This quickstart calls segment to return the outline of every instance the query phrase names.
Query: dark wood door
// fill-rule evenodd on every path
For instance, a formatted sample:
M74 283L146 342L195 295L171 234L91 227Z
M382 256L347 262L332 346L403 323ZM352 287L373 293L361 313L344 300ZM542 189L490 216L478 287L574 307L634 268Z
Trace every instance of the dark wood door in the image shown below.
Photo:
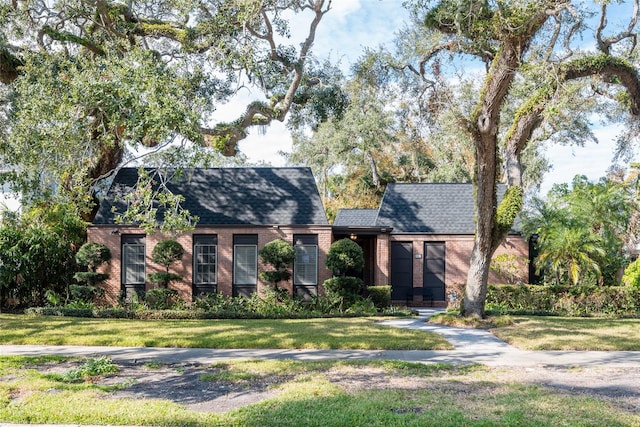
M412 242L391 242L391 274L392 300L406 300L413 285L413 257Z
M445 301L445 258L446 254L444 242L424 242L423 284L423 294L427 296L430 292L432 301Z

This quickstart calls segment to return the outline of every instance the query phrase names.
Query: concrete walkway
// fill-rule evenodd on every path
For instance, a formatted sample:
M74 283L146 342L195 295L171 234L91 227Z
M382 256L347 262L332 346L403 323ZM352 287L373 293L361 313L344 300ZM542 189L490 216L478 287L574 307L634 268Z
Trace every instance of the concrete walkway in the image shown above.
M227 350L207 349L124 347L37 346L31 345L17 346L9 345L0 347L0 355L40 355L47 354L65 356L108 356L114 360L130 361L135 360L139 362L151 360L169 363L211 363L233 359L280 359L303 360L382 360L386 359L425 363L479 363L491 366L553 366L560 367L581 366L640 367L640 352L628 351L528 351L515 349L485 330L457 328L429 324L424 321L438 309L420 309L418 318L389 320L381 323L389 326L427 331L440 334L454 346L456 350L444 351L399 350L329 350L231 349Z

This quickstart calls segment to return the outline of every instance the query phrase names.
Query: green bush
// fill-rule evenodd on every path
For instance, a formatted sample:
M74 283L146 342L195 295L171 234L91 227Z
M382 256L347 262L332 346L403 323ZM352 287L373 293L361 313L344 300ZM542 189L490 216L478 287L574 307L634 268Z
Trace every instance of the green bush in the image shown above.
M640 257L633 262L629 264L625 270L622 278L622 282L626 285L635 287L640 289Z
M259 257L263 263L274 268L274 270L268 271L262 271L259 273L260 279L266 282L272 283L277 286L279 282L290 280L291 274L288 268L293 264L295 256L295 250L292 245L282 239L276 239L266 244L259 252Z
M154 248L152 252L152 261L165 267L165 272L149 274L149 281L162 288L167 288L172 281L182 280L181 276L169 272L170 265L181 260L184 255L184 249L180 243L172 239L165 239L167 240L160 241Z
M571 316L640 316L640 288L630 287L567 286L523 285L489 285L487 295L487 311L506 313L525 313L548 314Z
M168 288L168 287L171 282L180 281L183 279L180 275L174 273L162 272L157 272L148 274L148 278L150 282L156 285L160 288L164 289Z
M149 308L153 310L162 310L174 308L179 298L178 292L176 290L164 288L155 288L147 291L145 296L145 300Z
M336 299L340 301L340 310L346 310L356 301L361 298L361 294L363 290L364 285L361 279L353 277L341 277L334 277L325 281L323 284L326 296L330 299Z
M153 249L151 258L153 262L167 267L183 258L184 254L184 248L180 243L172 239L166 239L159 242Z
M378 310L374 303L369 299L364 299L360 298L353 303L346 311L346 313L360 316L373 315L377 314Z
M76 270L75 253L84 242L86 237L86 224L79 216L76 207L71 204L61 204L49 201L24 205L21 213L4 213L0 219L0 306L22 307L43 305L45 301L45 293L48 289L61 295L66 294L67 286L73 282L73 274Z
M103 244L92 242L87 242L81 246L76 254L75 259L78 264L87 267L89 271L95 272L99 266L111 260L111 253L108 247Z
M80 285L70 285L69 289L72 301L85 302L95 303L99 301L105 294L105 290L94 286Z
M391 300L391 286L387 285L383 286L369 286L367 289L369 297L376 307L380 310L384 309L390 306Z
M346 238L337 241L332 244L327 254L326 263L326 267L338 275L347 275L352 272L361 272L364 266L364 256L363 249L355 242L350 239Z
M94 313L93 309L79 308L66 308L44 307L33 307L24 310L24 313L28 315L54 316L73 317L77 317L90 318L94 317Z

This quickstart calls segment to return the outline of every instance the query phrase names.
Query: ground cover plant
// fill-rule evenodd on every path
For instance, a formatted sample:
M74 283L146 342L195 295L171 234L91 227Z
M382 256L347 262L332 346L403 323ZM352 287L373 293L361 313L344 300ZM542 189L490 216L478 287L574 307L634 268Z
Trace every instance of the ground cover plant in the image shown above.
M387 327L375 323L381 318L354 318L258 320L254 319L228 320L161 320L99 319L14 315L0 314L0 344L94 345L148 347L244 348L360 349L451 349L450 345L439 335L417 331Z
M492 369L476 365L417 364L393 361L334 361L312 362L286 361L245 361L218 363L211 365L179 365L119 363L118 373L87 378L77 384L60 381L52 372L65 373L86 365L90 360L51 358L0 357L0 422L190 426L226 425L231 426L459 426L515 425L524 426L569 425L593 426L597 425L620 426L637 425L640 420L637 399L596 392L575 391L569 387L540 385L535 378L551 375L573 381L570 385L592 380L594 373L569 370L548 372L541 368L530 376L516 370ZM254 401L225 406L234 397L234 390L255 397Z

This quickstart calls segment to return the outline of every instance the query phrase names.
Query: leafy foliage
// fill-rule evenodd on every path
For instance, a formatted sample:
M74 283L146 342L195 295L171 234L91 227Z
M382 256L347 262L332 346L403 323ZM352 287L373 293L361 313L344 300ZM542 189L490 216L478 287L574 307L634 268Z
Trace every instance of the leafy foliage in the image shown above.
M389 307L391 302L391 286L387 285L383 286L371 286L367 287L368 296L374 304L377 309L383 309Z
M108 247L103 244L92 242L87 242L81 246L75 256L76 262L80 265L87 267L89 271L83 272L79 272L74 275L74 279L82 283L86 283L89 287L93 287L97 284L107 279L110 275L96 272L97 268L101 265L111 260L111 253Z
M238 153L237 144L252 126L266 126L274 120L284 121L292 108L310 102L321 104L320 99L340 97L329 85L318 85L325 68L312 60L311 50L317 26L330 8L330 2L323 0L248 2L216 0L200 4L159 0L149 4L136 3L90 2L72 0L68 2L34 2L3 4L0 8L0 79L3 102L0 106L0 163L12 172L2 174L0 181L7 181L27 202L50 196L75 203L89 220L95 213L95 194L118 166L150 151L171 153L163 160L189 164L188 158L215 151L231 156ZM217 105L232 99L237 89L250 86L259 94L236 119L207 128L202 124L215 122L210 115ZM299 45L288 20L295 19L295 29L304 32L301 22L307 19L308 29ZM180 214L177 220L181 225L189 214ZM169 209L169 222L175 212Z
M337 241L332 244L327 254L326 263L327 268L344 276L351 272L360 272L364 266L364 256L363 249L355 242L350 239L346 238Z
M159 310L171 309L175 307L179 300L179 296L177 291L173 289L159 288L148 290L145 295L145 301L150 309Z
M259 275L261 279L267 282L272 283L277 287L278 283L289 280L291 276L289 269L294 262L295 254L295 250L292 245L282 239L276 239L264 245L259 252L259 257L263 263L273 267L273 270L267 271L261 271Z
M533 209L527 210L523 218L523 225L528 235L536 237L535 241L539 254L536 262L539 270L558 284L568 279L574 284L588 280L602 284L618 284L620 273L627 261L625 250L632 213L637 209L632 194L625 184L606 179L596 183L590 183L585 176L575 176L571 188L567 185L555 185L545 200L535 199Z
M637 316L640 312L640 289L633 287L619 287L615 286L601 287L593 285L550 286L544 285L489 285L487 299L487 309L499 313L577 316Z
M182 259L184 255L184 248L180 243L172 239L166 239L159 242L152 251L152 261L165 267L168 272L168 270L170 265Z
M99 266L111 260L111 253L109 248L103 244L94 242L87 242L80 247L75 257L76 261L79 265L85 266L94 273Z
M25 208L22 213L6 213L0 223L0 296L2 305L41 305L44 301L44 295L47 290L66 295L67 286L73 282L73 273L75 269L75 254L86 238L86 223L79 218L77 209L69 204L44 203Z
M170 265L181 260L184 255L184 248L180 243L172 239L166 239L159 242L152 251L151 260L155 263L159 264L165 267L165 272L160 272L152 273L148 275L150 281L162 288L167 288L170 282L175 281L182 280L182 276L169 272Z
M640 257L627 266L625 270L622 278L622 282L626 285L635 287L640 289Z

